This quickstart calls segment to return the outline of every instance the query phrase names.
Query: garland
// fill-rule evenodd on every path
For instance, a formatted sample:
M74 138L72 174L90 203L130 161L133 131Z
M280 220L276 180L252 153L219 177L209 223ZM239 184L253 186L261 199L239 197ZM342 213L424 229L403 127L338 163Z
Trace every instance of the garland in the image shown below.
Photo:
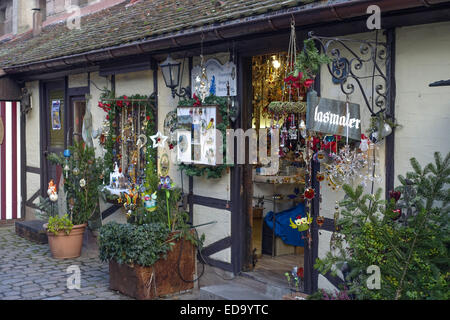
M187 164L181 163L178 167L178 169L184 171L186 175L191 176L201 176L205 175L207 179L214 179L221 178L225 170L229 167L234 166L229 164L224 164L212 166L201 165L195 164ZM226 130L230 125L230 121L228 116L228 112L227 97L219 97L211 94L211 95L205 98L203 103L206 105L217 105L222 118L222 122L217 124L216 123L216 128L221 131L223 139L222 150L218 150L215 152L222 152L222 155L226 149ZM191 106L195 107L202 106L198 99L188 99L180 100L179 106Z

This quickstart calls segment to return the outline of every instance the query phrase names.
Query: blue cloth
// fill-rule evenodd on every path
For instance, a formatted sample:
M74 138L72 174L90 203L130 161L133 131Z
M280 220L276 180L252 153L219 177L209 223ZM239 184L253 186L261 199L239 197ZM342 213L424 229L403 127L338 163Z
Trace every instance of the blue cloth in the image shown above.
M275 215L275 235L281 238L285 244L290 245L304 247L304 241L302 238L303 231L301 234L297 229L290 228L290 218L294 222L297 216L305 217L305 208L303 203L302 203L290 209L280 212ZM273 211L269 211L266 215L264 219L269 228L273 230Z

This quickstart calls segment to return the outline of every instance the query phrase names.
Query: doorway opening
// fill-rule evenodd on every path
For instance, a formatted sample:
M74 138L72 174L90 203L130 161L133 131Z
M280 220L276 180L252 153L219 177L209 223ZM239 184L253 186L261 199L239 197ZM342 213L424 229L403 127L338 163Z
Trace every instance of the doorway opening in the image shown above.
M288 60L285 51L269 54L251 57L252 75L251 81L252 93L252 127L256 132L257 137L260 137L260 131L265 130L267 137L267 144L268 156L273 158L271 151L271 136L278 134L280 142L275 154L279 154L277 167L270 159L269 164L263 164L258 154L258 162L252 169L250 185L245 186L247 190L251 190L252 205L250 217L250 224L252 229L251 248L253 256L253 270L247 274L272 285L298 292L304 292L305 244L307 242L306 231L301 232L290 226L299 219L306 218L306 210L303 196L305 184L305 170L306 108L297 108L288 109L275 107L271 102L278 101L288 101L299 102L306 101L306 92L301 90L290 96L285 85L286 71Z

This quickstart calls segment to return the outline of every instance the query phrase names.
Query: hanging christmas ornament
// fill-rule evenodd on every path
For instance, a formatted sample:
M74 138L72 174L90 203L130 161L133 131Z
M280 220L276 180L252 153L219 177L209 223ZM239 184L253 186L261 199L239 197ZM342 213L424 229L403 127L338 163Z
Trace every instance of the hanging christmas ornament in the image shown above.
M325 175L324 173L319 171L318 173L317 171L316 177L317 181L321 182L325 179Z
M83 188L86 186L86 180L85 179L81 179L79 182L80 187Z
M71 155L71 151L69 149L65 149L64 152L64 154L63 154L65 158L69 158Z
M136 144L138 150L139 150L146 145L148 140L146 135L144 134L140 134L138 137Z
M396 210L392 210L392 211L394 215L392 218L392 220L396 221L397 220L401 217L402 214L401 209L394 209Z
M165 153L161 155L161 157L159 166L160 172L160 176L168 176L170 167L169 157L168 157L167 153Z
M361 142L359 147L362 152L367 152L369 148L369 139L363 134L361 134Z
M316 219L317 224L319 227L323 227L321 226L323 225L325 221L325 217L323 216L318 216Z
M72 171L75 176L77 176L79 174L79 170L76 166L75 169L74 167Z
M396 203L400 198L401 196L401 192L400 191L396 191L393 190L389 191L389 196L390 198L395 200Z
M313 199L315 195L315 192L313 188L310 187L308 188L304 191L304 197L309 200Z
M163 135L159 130L156 135L150 136L151 139L153 143L153 148L161 147L165 147L165 143L168 138L168 137Z

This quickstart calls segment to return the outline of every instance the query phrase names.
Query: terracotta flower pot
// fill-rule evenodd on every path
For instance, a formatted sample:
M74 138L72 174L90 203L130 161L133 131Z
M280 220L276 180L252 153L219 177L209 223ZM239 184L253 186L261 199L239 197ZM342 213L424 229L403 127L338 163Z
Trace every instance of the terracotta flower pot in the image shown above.
M87 225L87 223L79 225L74 225L69 235L66 235L65 232L60 232L56 235L53 233L47 231L48 241L53 258L60 259L76 258L80 256L82 251L83 239L84 232ZM44 228L46 228L48 224L44 224Z

